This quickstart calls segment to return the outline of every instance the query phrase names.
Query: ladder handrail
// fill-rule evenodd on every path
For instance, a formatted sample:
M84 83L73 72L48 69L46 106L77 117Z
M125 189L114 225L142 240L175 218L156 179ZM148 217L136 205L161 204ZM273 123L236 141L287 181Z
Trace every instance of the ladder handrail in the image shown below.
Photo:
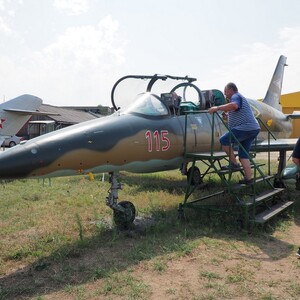
M228 126L225 121L219 113L213 113L212 116L212 121L211 142L211 148L210 146L211 157L213 157L214 147L214 141L215 115L219 118L225 127L230 133L230 145L231 143L231 138L233 137L235 142L236 142L241 149L246 153L248 158L255 167L254 168L254 182L256 179L256 173L257 169L258 171L262 177L266 177L265 176L264 174L256 164L249 153L247 152L241 144ZM186 154L187 146L187 118L188 114L190 114L209 113L208 110L203 110L199 111L186 111L185 114L185 129L184 150L184 155ZM270 145L270 135L276 139L276 138L272 133L265 125L262 120L258 118L268 132L268 138L269 142L268 142ZM268 174L269 176L270 174L270 159L268 162L269 167ZM273 187L268 181L269 186L273 188ZM267 152L270 153L270 151Z
M269 176L271 172L270 169L271 160L270 153L270 137L271 135L274 140L278 139L274 136L274 135L266 125L260 117L257 117L257 119L261 125L265 128L268 133L268 152L267 150L268 154L268 174ZM256 147L256 142L255 144L255 149Z
M231 133L230 136L230 140L232 135L235 140L235 141L242 149L248 156L248 157L253 164L255 164L252 158L249 153L248 154L240 143L234 135L228 126L223 119L220 114L216 113L213 113L212 119L212 123L211 144L211 156L213 156L214 148L214 138L215 118L214 120L215 114L216 114L221 121L224 125L227 130ZM265 129L268 133L268 175L270 175L270 136L272 136L272 138L276 140L276 136L272 133L266 125L260 118L261 117L256 117L259 122ZM202 110L200 111L185 111L185 131L184 136L185 134L184 145L184 154L186 154L186 150L187 144L186 146L187 140L187 118L188 114L210 113L207 111L209 110ZM256 147L256 143L257 139L255 139L255 149ZM260 175L263 176L263 174Z

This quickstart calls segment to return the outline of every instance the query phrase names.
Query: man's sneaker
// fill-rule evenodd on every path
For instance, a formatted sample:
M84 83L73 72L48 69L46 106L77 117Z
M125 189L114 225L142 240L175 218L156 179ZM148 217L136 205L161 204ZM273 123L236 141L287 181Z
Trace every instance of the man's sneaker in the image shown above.
M240 164L239 163L235 164L234 163L230 163L230 164L226 166L222 166L221 169L222 170L240 170L241 168Z
M253 179L249 179L243 178L245 179L239 180L239 184L249 185L253 184Z
M299 248L296 254L298 257L299 259L300 257L300 248Z

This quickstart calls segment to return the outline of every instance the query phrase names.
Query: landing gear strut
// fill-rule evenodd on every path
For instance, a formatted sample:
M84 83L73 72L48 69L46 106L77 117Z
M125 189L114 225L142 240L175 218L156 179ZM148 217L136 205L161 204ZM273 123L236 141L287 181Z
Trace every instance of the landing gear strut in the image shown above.
M111 186L108 192L108 196L106 198L106 203L113 211L113 218L116 225L121 228L128 228L133 222L135 218L136 212L134 205L131 202L127 201L122 201L118 203L118 190L123 188L122 187L122 183L118 183L117 176L117 175L112 172L108 174L110 175L109 180L111 184Z

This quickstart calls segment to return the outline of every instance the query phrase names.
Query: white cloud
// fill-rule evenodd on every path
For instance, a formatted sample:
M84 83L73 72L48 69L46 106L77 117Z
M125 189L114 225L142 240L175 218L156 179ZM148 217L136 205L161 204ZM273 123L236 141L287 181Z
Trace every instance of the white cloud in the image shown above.
M11 9L12 10L8 10L7 12L10 17L14 17L15 15L15 11Z
M1 12L0 19L0 34L3 34L7 36L14 35L16 35L11 28L7 22L6 18L8 17L11 18L15 16L15 10L11 8L10 8L12 4L11 5L11 0L0 0L0 14ZM22 4L20 1L16 4Z
M11 28L8 25L3 19L3 18L0 17L0 33L4 34L5 35L10 35L12 32Z
M0 0L0 11L6 10L5 9L5 2L7 1L3 0Z
M109 64L121 64L124 60L123 53L123 49L126 43L118 33L118 22L113 20L109 15L96 26L69 27L62 35L58 37L56 42L46 47L40 52L36 53L47 65L51 64L60 69L72 68L74 71L90 67L94 69L102 65Z
M103 103L110 104L109 95L111 87L116 79L114 75L124 62L124 49L127 42L120 32L118 22L108 16L95 26L69 27L65 32L57 38L55 42L32 54L28 51L28 56L26 60L26 67L19 66L13 71L22 74L22 79L18 80L18 86L22 85L29 92L41 97L46 96L45 102L57 105L81 105L83 100L86 105L97 105Z
M283 43L283 53L288 57L287 62L288 66L285 70L285 76L283 84L283 92L288 93L300 91L300 84L299 80L300 76L300 27L294 27L292 28L284 28L280 33L280 37Z
M300 90L299 80L300 76L300 27L284 28L278 33L278 38L276 44L256 43L249 45L244 45L244 50L238 54L233 56L219 68L212 70L210 76L205 78L202 82L203 86L216 87L223 88L227 82L231 81L236 82L240 90L246 97L253 98L260 98L264 97L268 87L280 54L287 56L287 64L289 65L285 70L282 93L286 93L295 92Z
M23 2L24 1L20 0L16 3L16 1L13 1L13 3L12 2L11 0L0 0L0 11L4 11L4 12L9 14L7 15L14 15L14 10L10 9L7 8L7 7L12 5L12 4L23 4Z
M69 15L78 15L82 13L85 13L88 9L88 0L54 0L54 7L56 7L60 12L64 12Z
M161 59L160 53L161 44L153 39L154 47L150 48L158 51L144 51L146 43L145 34L140 37L137 33L129 31L136 29L127 26L128 34L134 37L130 45L130 53L125 53L127 46L127 40L120 28L119 22L108 16L97 24L82 26L74 26L63 29L55 39L50 33L57 32L49 29L49 37L53 41L38 51L32 51L47 41L46 36L42 43L31 43L35 38L40 40L40 35L31 40L31 36L15 32L13 38L7 36L11 32L4 19L8 17L7 8L3 20L0 15L0 34L6 34L7 43L2 43L0 62L1 93L5 93L8 99L23 93L31 93L44 98L44 102L55 105L79 105L83 103L87 105L108 104L111 88L117 79L129 73L135 73L136 68L146 74L153 69L150 62L157 61L166 68L173 67L177 74L177 65ZM219 45L218 64L210 54L201 49L201 43L195 46L200 53L197 59L190 59L186 54L174 49L170 53L170 57L177 57L185 59L184 70L197 70L191 74L197 77L200 88L218 88L222 90L225 84L229 81L236 82L240 90L245 96L253 98L260 98L264 96L280 54L287 55L289 65L286 69L283 85L283 93L292 92L299 90L300 66L300 26L291 28L283 28L277 34L276 42L260 42L245 45L241 48L237 45ZM201 65L201 59L205 59L211 62L209 67ZM2 16L1 5L7 6L8 2L0 1L0 12ZM61 4L70 2L56 1L56 5L67 8ZM56 28L60 31L66 23L64 22ZM234 49L232 55L228 56L229 49ZM76 17L71 21L77 24ZM11 27L17 31L19 27ZM60 21L66 17L60 16ZM136 61L143 61L137 65ZM88 3L84 1L75 3Z

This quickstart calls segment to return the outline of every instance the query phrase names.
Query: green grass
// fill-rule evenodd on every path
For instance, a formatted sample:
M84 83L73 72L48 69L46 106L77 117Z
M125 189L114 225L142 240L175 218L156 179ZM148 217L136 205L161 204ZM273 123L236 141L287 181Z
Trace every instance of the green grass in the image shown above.
M206 271L201 271L201 274L200 275L205 278L210 279L220 279L221 277L221 276L214 272Z
M1 192L0 209L0 299L47 299L47 293L58 293L60 299L119 299L150 299L153 289L143 277L144 272L148 272L154 276L168 276L174 262L191 259L197 263L195 279L203 283L201 292L185 283L178 286L163 286L164 294L170 297L187 294L186 299L225 299L237 295L241 296L252 295L258 299L277 299L268 289L275 289L271 279L261 291L252 288L263 286L262 282L256 281L255 272L260 271L263 263L258 260L252 261L251 266L245 265L247 260L237 261L222 273L216 268L239 258L240 253L254 257L262 251L275 261L285 258L285 253L295 252L297 246L281 243L279 239L286 237L296 212L300 211L298 204L288 218L275 220L265 227L255 231L250 235L236 226L232 217L217 214L211 215L198 211L186 209L186 222L178 220L178 204L183 201L185 190L185 179L176 171L137 175L122 173L120 179L125 184L119 195L120 201L125 200L133 202L136 206L139 217L155 219L153 223L135 231L121 231L113 226L111 210L104 204L110 184L100 180L102 176L96 176L93 182L86 176L51 179L51 183L34 180L22 180L4 183L0 187ZM280 288L291 295L299 297L299 285L295 282L290 281ZM219 188L220 183L216 177L210 176L211 188L197 193L207 194ZM299 271L299 264L295 266Z

